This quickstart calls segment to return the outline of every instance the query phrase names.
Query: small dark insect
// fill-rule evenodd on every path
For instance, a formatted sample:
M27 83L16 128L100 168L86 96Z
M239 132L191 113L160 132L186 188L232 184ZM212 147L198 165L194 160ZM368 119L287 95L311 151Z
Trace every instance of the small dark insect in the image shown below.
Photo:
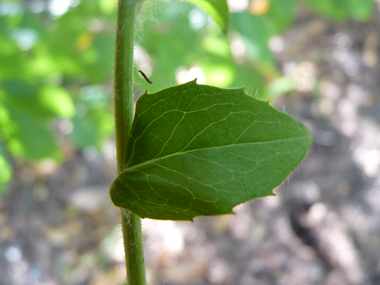
M147 76L140 70L138 70L148 83L153 84L153 82L149 80Z

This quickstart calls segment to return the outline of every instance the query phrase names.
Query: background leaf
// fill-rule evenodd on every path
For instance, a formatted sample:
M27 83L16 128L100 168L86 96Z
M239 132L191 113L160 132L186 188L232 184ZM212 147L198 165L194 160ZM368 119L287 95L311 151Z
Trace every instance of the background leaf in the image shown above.
M12 176L13 171L11 166L8 160L4 147L0 141L0 144L0 192L0 197L6 190L9 182Z
M319 1L311 0L299 0L302 2L310 9L326 17L331 19L340 21L347 20L351 17L356 20L361 21L366 21L370 19L373 13L374 9L375 2L372 0L332 0L317 0Z
M187 0L197 5L206 11L215 21L220 27L223 31L225 34L227 31L229 20L229 11L228 7L227 0Z
M74 118L72 120L73 126L73 130L70 137L78 148L83 149L88 146L95 147L98 151L102 148L104 141L112 135L114 131L114 119L110 111L111 100L103 86L97 85L92 86L87 86L83 87L77 99L76 113Z
M64 143L72 143L81 150L89 145L100 149L113 132L110 94L112 89L108 88L103 97L108 99L101 102L95 98L83 100L81 96L89 87L111 82L113 66L115 9L117 3L111 4L106 1L93 1L83 0L79 6L69 8L63 15L51 17L48 11L35 12L31 5L23 5L20 1L0 2L0 95L0 139L8 155L34 163L43 158L52 158L62 162ZM60 123L61 119L72 119L71 123L64 124L69 127L63 130ZM0 152L0 160L9 166L4 152ZM58 139L70 135L71 141ZM6 174L1 179L10 175ZM92 103L97 100L97 104Z
M0 85L0 103L5 107L2 111L2 116L0 116L0 133L10 153L27 160L37 160L48 157L58 160L62 158L53 128L53 120L55 116L61 116L69 118L74 114L74 107L70 96L61 88L54 86L45 86L41 84L27 84L21 81L8 81Z
M245 94L242 89L223 89L197 84L193 81L182 85L166 89L153 94L145 94L138 100L135 118L128 144L125 170L116 178L111 187L111 199L117 206L126 208L144 218L180 220L190 220L199 215L214 215L232 213L232 207L255 198L273 195L272 190L283 182L286 178L297 166L308 151L312 138L306 127L289 116L269 106L267 102L257 100Z
M372 16L375 9L375 2L372 0L353 0L349 1L344 1L344 3L347 8L350 12L352 18L358 21L369 21Z

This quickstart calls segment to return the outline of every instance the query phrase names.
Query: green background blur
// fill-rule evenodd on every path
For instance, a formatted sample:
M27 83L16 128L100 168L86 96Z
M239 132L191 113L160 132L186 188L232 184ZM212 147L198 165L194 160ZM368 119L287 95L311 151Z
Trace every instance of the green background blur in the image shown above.
M108 0L54 0L50 1L36 0L32 1L1 1L0 6L0 193L4 193L12 177L14 162L33 163L46 159L60 163L64 161L67 145L77 150L91 149L100 152L103 145L113 135L112 96L113 61L117 2ZM335 21L357 20L366 21L371 18L374 7L374 0L262 0L250 1L249 9L239 10L239 3L248 1L231 1L230 21L227 36L223 33L219 26L202 10L190 3L177 1L165 2L147 0L143 8L136 38L135 61L136 97L146 91L153 92L198 77L198 82L223 87L235 87L246 86L246 93L265 99L272 99L277 95L292 92L296 87L291 78L283 75L278 68L275 54L276 44L275 38L292 25L297 13L305 9ZM150 85L136 72L142 69L155 84Z

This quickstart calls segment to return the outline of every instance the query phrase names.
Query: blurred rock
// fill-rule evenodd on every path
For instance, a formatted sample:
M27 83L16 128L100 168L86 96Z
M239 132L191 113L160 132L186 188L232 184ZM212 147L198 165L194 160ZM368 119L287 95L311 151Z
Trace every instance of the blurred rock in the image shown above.
M91 187L81 188L73 192L69 197L69 204L80 210L91 213L97 211L101 209L110 203L109 195L107 186L97 186L95 187Z

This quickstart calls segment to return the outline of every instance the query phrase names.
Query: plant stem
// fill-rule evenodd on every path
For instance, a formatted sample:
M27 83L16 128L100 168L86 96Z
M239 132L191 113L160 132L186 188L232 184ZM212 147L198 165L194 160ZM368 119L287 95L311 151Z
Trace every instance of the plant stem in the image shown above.
M114 108L115 120L117 169L119 174L124 168L124 159L126 152L127 141L133 120L134 105L133 104L133 60L135 20L137 11L142 1L140 0L119 0L118 9L115 56L114 87ZM124 209L121 209L121 222L124 246L127 277L128 285L145 285L146 281L142 238L141 219L134 214Z

